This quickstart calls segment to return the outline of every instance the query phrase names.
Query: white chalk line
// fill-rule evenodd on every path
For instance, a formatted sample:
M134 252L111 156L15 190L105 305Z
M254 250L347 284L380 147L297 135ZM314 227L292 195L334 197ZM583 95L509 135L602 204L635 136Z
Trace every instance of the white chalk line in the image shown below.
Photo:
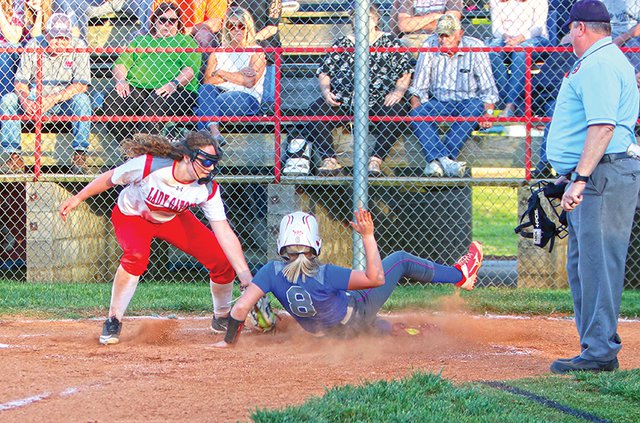
M93 388L103 386L100 382L89 385L65 388L57 394L49 392L46 392L39 394L20 399L7 402L0 405L0 412L11 410L23 407L46 399L58 397L66 398L78 393L85 388Z

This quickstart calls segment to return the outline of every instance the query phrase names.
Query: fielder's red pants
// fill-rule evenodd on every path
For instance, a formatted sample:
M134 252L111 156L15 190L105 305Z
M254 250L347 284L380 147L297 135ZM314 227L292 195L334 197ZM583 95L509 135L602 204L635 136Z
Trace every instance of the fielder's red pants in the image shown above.
M123 251L120 263L125 271L138 277L146 270L149 262L151 242L153 238L162 239L195 258L209 270L211 280L220 284L231 283L235 277L235 273L231 266L214 233L188 210L181 213L171 220L164 223L152 223L141 217L124 215L116 204L113 210L111 219L114 227L116 239Z

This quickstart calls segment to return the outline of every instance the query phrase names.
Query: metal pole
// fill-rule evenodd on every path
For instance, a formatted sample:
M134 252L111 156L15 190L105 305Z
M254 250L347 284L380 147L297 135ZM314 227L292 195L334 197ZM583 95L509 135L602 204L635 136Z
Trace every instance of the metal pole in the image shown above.
M354 30L355 34L354 99L353 109L354 117L353 131L354 153L353 186L353 205L354 209L361 207L368 208L368 177L367 173L368 155L369 90L370 77L369 66L369 16L370 0L355 0L355 23ZM366 262L363 245L359 234L353 233L353 259L352 268L364 270Z

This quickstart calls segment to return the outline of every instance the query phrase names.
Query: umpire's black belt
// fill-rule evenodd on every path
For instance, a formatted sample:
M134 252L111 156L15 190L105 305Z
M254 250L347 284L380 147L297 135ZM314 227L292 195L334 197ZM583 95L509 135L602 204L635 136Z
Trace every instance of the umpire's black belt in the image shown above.
M619 153L615 153L605 154L602 158L599 163L601 164L606 163L610 163L619 160L631 157L629 156L628 156L626 152L623 152Z

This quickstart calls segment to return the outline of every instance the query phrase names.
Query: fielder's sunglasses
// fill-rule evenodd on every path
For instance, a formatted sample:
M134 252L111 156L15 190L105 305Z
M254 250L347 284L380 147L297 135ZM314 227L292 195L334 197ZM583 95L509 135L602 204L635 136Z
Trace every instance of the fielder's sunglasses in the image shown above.
M198 161L203 167L207 168L212 166L217 167L219 160L219 156L207 153L199 148L196 152L194 160L198 160Z

